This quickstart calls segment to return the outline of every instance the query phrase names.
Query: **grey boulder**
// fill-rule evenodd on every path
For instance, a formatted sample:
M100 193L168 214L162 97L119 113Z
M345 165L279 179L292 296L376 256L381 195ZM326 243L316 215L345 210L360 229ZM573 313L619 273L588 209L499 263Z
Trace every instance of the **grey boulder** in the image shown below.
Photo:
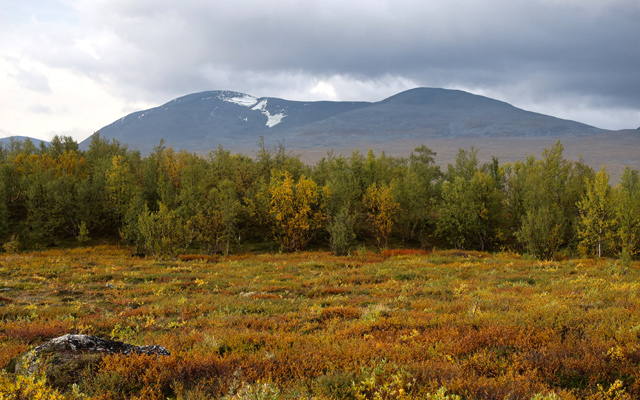
M16 373L33 374L37 372L46 372L50 367L65 368L95 362L107 355L118 354L126 355L133 354L143 354L167 356L171 354L165 347L157 345L139 346L89 335L67 334L48 341L25 354L16 366ZM44 367L44 371L40 370Z

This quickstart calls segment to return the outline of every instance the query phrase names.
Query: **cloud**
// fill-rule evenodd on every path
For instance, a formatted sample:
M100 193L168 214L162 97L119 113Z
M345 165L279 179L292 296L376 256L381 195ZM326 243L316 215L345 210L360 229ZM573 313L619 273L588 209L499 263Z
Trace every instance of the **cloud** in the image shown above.
M316 1L280 0L268 3L256 0L233 2L146 0L63 0L57 13L47 9L51 3L34 0L24 0L28 3L0 29L0 39L8 45L1 52L37 68L24 68L13 76L23 88L43 94L66 96L52 70L76 77L70 85L89 85L91 96L105 96L113 108L130 110L133 106L156 105L188 93L213 89L237 90L258 96L273 96L296 100L379 100L414 86L458 88L492 96L520 107L563 117L586 117L581 121L609 128L640 125L640 54L636 39L640 36L640 4L635 0L492 0L481 2L466 0L434 1L414 0L330 0ZM27 104L47 104L44 98Z
M330 100L334 100L336 97L336 93L335 89L332 85L321 80L311 89L310 93L314 95L319 95Z
M284 0L268 5L256 0L224 4L193 0L177 4L168 1L104 2L92 10L89 20L110 37L99 46L108 60L96 65L97 71L126 91L135 88L149 95L183 93L245 79L260 80L250 76L305 75L316 81L331 76L353 76L357 82L400 76L423 85L509 86L543 75L542 84L537 80L529 87L533 94L554 92L602 96L613 104L618 102L640 106L640 55L633 38L640 37L640 7L636 1L558 1L542 0L527 2L500 0L482 3L456 0L446 3L427 1L349 1L300 2Z
M18 65L14 65L15 72L10 73L9 75L14 78L20 87L40 93L50 93L52 92L48 77L44 74L40 72L23 68Z
M30 107L29 106L29 110L37 114L51 114L53 110L49 107L42 104L35 104Z

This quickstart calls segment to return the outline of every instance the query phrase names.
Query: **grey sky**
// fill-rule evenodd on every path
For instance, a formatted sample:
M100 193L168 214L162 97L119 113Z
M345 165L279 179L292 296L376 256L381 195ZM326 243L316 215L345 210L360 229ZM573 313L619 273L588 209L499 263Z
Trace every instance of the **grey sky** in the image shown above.
M423 86L461 89L503 100L522 108L611 129L640 127L640 2L633 0L470 0L429 1L337 0L308 1L292 0L226 2L198 0L169 1L163 0L22 0L0 8L0 89L5 95L0 101L0 132L4 135L24 135L48 139L54 134L69 134L80 140L96 130L134 110L151 107L192 92L220 89L235 90L258 96L272 96L295 100L379 100L406 89Z

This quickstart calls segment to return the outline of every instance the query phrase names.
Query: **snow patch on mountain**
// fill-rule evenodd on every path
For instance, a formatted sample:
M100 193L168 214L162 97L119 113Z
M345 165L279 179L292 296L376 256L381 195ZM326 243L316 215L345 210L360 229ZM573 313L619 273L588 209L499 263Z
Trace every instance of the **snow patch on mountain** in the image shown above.
M287 115L281 112L272 115L266 108L267 104L267 99L260 100L260 99L250 95L233 92L224 92L218 95L219 99L224 101L246 107L251 107L251 110L259 111L267 117L266 127L272 127L279 124Z
M222 94L217 97L224 101L237 104L241 106L250 107L257 103L259 101L256 97L244 94L240 96L229 97Z
M286 114L282 113L271 115L269 111L266 108L267 104L267 100L265 98L252 108L252 110L260 110L263 115L267 116L267 122L265 126L272 127L280 123L282 119L286 117Z

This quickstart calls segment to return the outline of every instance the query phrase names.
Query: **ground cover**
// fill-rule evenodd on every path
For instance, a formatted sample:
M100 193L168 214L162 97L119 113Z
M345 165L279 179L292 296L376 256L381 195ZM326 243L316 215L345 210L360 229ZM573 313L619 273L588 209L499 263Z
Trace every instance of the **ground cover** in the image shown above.
M219 398L397 399L446 398L449 393L467 399L640 398L640 264L608 260L581 259L543 262L514 255L472 252L364 251L340 258L327 252L243 255L214 258L187 257L165 262L131 256L131 248L106 246L0 255L0 369L0 386L49 388L68 398L119 398L176 399ZM169 348L171 356L110 356L80 371L49 376L45 386L39 377L25 380L11 373L19 355L42 342L65 333L87 333L140 345L159 344ZM11 398L8 389L0 389L0 398Z

